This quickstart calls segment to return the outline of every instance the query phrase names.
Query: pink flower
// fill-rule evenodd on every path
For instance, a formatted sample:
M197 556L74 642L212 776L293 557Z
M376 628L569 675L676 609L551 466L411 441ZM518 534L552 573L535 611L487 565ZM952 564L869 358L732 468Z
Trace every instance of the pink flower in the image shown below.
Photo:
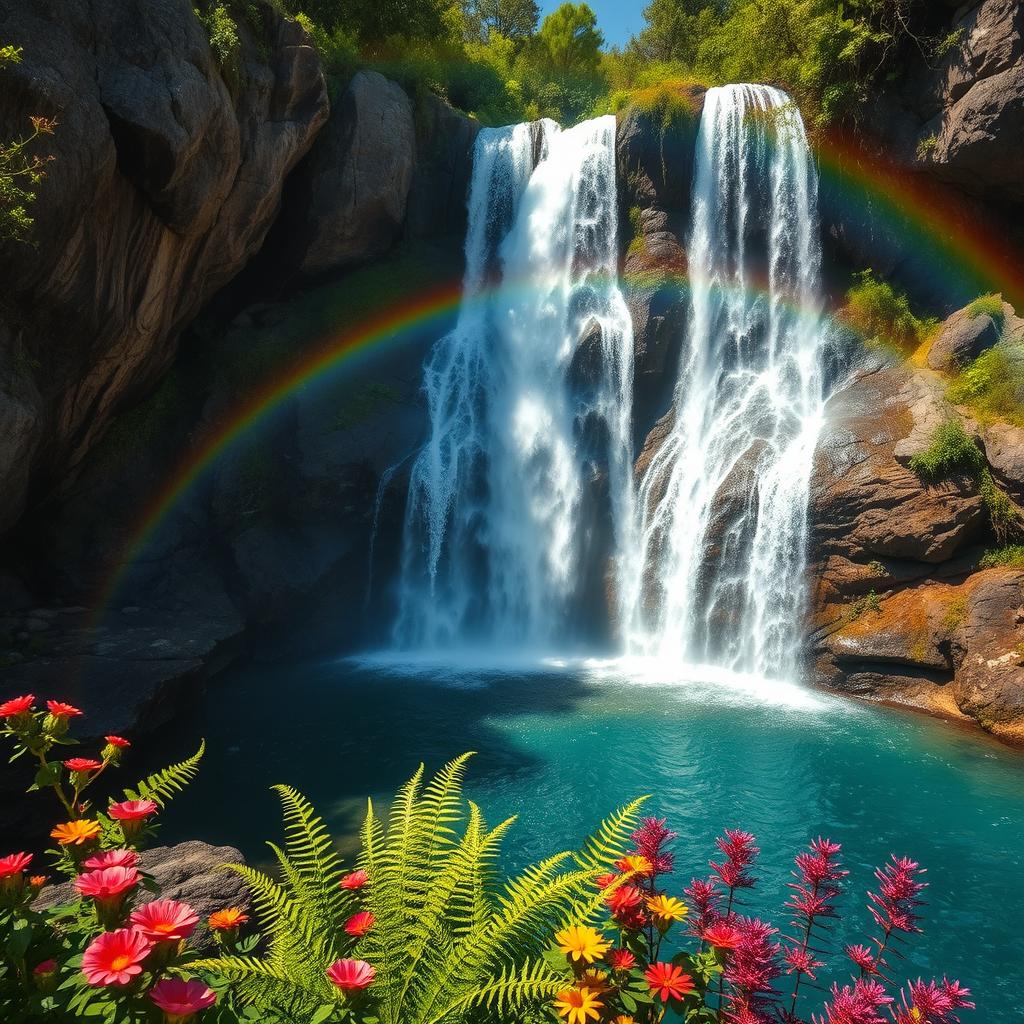
M57 970L57 962L53 959L48 959L38 964L33 970L33 975L45 975L53 973Z
M711 862L711 867L728 889L752 888L756 880L749 873L748 869L753 863L760 851L754 844L754 836L743 831L726 829L724 837L716 838L716 844L726 858L722 863Z
M181 1024L197 1013L214 1005L217 999L216 994L201 981L176 978L165 978L153 986L149 993L149 997L154 1004L164 1011L167 1024Z
M348 919L344 925L344 929L346 933L352 936L359 937L365 936L371 929L375 922L374 914L364 911L355 914Z
M638 854L652 864L652 875L668 873L672 871L674 864L674 858L672 853L663 848L677 837L677 833L671 831L666 828L666 820L651 817L643 819L639 828L631 835Z
M47 700L47 707L50 714L57 719L67 719L72 717L81 716L83 712L72 705L54 700Z
M131 800L113 804L108 808L108 815L112 818L119 821L135 821L142 820L157 812L158 806L154 801L147 799Z
M797 973L806 975L812 980L816 980L815 971L826 964L816 960L807 947L802 945L785 948L783 955L787 974Z
M365 961L353 959L341 959L332 964L325 972L328 979L338 988L343 991L357 991L365 989L371 985L375 977L375 968Z
M29 694L23 696L17 697L0 704L0 718L10 719L25 714L33 708L36 699L34 695Z
M82 970L89 984L94 986L113 985L126 985L143 970L142 964L152 949L152 945L141 932L132 928L102 933L89 944L83 956Z
M80 772L82 773L99 770L103 767L102 762L93 759L81 758L73 758L63 762L65 768L73 772Z
M135 909L130 916L131 923L153 942L178 942L188 938L193 932L199 921L198 913L188 904L167 899L158 899Z
M869 948L863 945L849 945L844 949L847 955L860 970L863 975L873 975L877 973L877 966L874 954Z
M4 879L14 875L21 874L28 866L32 860L32 854L21 852L8 855L0 859L0 879Z
M340 881L339 886L344 889L351 890L358 890L367 884L368 880L367 872L363 870L356 870L344 876Z
M951 982L944 978L941 984L934 981L926 983L921 980L909 983L901 993L901 1005L895 1012L895 1024L959 1024L960 1018L954 1011L961 1008L973 1009L975 1004L968 999L970 992L957 981Z
M719 917L719 907L722 896L717 879L712 878L707 880L693 879L684 892L696 912L691 920L691 931L698 936Z
M119 905L124 894L136 886L139 880L139 874L136 868L115 866L94 870L79 876L74 882L74 886L83 897L89 897L105 907L110 907Z
M139 855L134 851L123 849L106 851L92 855L83 862L83 867L92 870L114 867L135 868L139 862Z
M875 876L879 883L879 892L869 892L869 912L887 937L893 930L909 933L918 932L916 908L924 904L917 897L927 885L916 880L923 873L918 864L906 858L897 858L893 855L890 864L875 870Z
M812 1018L814 1024L886 1024L885 1020L878 1012L879 1008L892 1004L892 998L887 996L882 985L872 980L860 979L851 986L845 986L841 989L835 984L831 987L832 999L824 1008L824 1016L820 1017L815 1014Z

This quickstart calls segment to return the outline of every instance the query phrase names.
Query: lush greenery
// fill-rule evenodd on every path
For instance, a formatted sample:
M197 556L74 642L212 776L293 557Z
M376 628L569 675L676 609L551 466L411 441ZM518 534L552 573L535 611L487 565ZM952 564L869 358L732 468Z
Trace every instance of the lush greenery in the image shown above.
M120 798L101 802L94 796L132 744L109 735L96 757L63 757L79 709L52 699L41 709L31 694L0 703L0 733L14 742L14 758L37 764L32 790L52 794L60 813L49 855L54 873L72 881L76 898L42 910L36 900L50 878L27 873L36 857L23 851L0 857L0 1013L11 1022L92 1018L119 1024L262 1021L268 1024L460 1024L565 1022L569 1024L656 1024L671 1017L707 1024L805 1022L822 997L814 993L846 876L838 845L819 838L796 858L785 933L741 911L759 852L752 834L731 830L717 841L720 857L678 896L666 890L675 866L665 820L639 817L641 798L613 813L579 849L555 854L502 881L496 868L501 845L515 819L488 826L479 807L461 796L468 755L457 758L427 781L422 766L396 795L385 823L369 803L356 865L346 868L322 819L295 789L276 787L284 808L285 842L270 845L277 866L272 873L232 864L250 888L262 933L244 934L250 916L243 907L222 907L201 923L191 905L161 897L141 854L168 802L196 774L203 751L144 780ZM923 884L917 863L896 857L876 871L867 942L842 951L853 966L849 983L833 986L818 1020L835 1024L880 1024L885 1009L895 1024L956 1024L959 1009L973 1006L959 982L909 982L897 999L886 990L900 942L918 931ZM215 945L215 955L199 955L195 940Z
M34 222L28 210L36 198L35 188L45 176L47 163L53 158L40 153L37 143L41 136L52 134L56 126L56 120L33 115L30 119L32 131L19 138L9 141L0 140L0 242L8 240L27 241ZM9 45L0 46L0 82L4 68L19 63L22 56L21 48Z
M714 85L734 81L770 81L790 89L812 124L825 126L854 120L877 81L898 71L898 56L923 0L652 0L645 10L647 27L623 49L608 49L595 14L588 4L566 2L541 21L536 0L275 0L282 11L301 20L316 42L335 89L359 66L379 67L415 93L428 88L489 123L549 116L564 122L619 108L636 93L671 80ZM207 28L215 54L228 76L234 73L240 22L257 20L251 0L199 0L197 11ZM953 37L934 39L916 34L911 44L932 56L955 44Z
M893 350L907 356L911 355L937 326L937 320L919 317L915 314L905 293L897 290L889 283L878 278L870 268L854 275L855 283L847 293L845 306L841 312L842 321L867 343Z
M936 428L927 447L909 460L910 469L926 480L944 479L960 472L972 475L979 474L985 465L984 457L973 438L968 434L959 419L950 419Z
M988 551L982 558L980 564L982 568L1006 567L1019 568L1024 568L1024 545L1008 545Z
M965 405L984 423L998 418L1024 427L1024 350L1010 348L999 345L984 352L949 381L948 396L954 404Z

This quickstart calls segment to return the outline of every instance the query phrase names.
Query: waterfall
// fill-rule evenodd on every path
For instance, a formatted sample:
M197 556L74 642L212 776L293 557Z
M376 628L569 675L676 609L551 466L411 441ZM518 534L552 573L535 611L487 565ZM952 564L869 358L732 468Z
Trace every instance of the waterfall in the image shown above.
M618 253L614 117L602 117L562 132L553 122L482 131L477 139L470 199L463 301L455 328L438 342L425 367L424 385L429 417L429 438L412 469L406 515L397 641L404 646L433 647L469 643L550 648L587 633L587 609L604 602L604 568L610 561L623 568L628 560L611 556L628 548L633 521L631 449L633 342L630 318L616 280ZM621 604L629 587L609 586Z
M636 563L643 579L630 620L628 646L631 651L675 662L706 663L767 676L790 676L798 667L809 478L823 411L820 255L815 172L799 111L783 91L760 85L735 85L708 91L698 134L688 255L691 300L686 341L665 440L651 458L638 485L639 546Z

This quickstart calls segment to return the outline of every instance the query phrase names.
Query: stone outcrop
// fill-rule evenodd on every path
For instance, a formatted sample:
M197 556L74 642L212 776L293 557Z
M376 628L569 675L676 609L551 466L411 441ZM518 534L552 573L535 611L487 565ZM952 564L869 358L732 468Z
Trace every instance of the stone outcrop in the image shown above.
M949 716L973 720L1002 739L1024 740L1024 570L978 567L984 550L996 543L976 475L966 472L925 483L908 466L912 456L927 447L937 425L958 418L984 449L994 476L1013 497L1013 478L1018 472L1017 428L995 423L981 431L945 400L943 380L930 372L876 361L856 372L831 400L812 478L810 575L812 592L809 632L815 672L821 683L843 691L909 705Z
M357 72L336 105L318 142L289 185L289 195L282 224L287 236L285 263L288 270L313 276L372 259L388 251L402 230L415 165L416 142L412 103L401 87L373 71Z
M941 325L929 350L927 364L932 369L942 371L955 371L963 367L987 349L995 345L1000 340L1000 328L990 315L973 311L968 307L953 314Z
M254 15L239 20L240 49L220 66L190 0L99 0L58 3L53 0L1 0L0 15L5 41L23 47L23 61L6 71L0 95L0 136L22 135L30 114L56 118L57 130L38 144L38 152L54 156L32 207L34 244L7 243L0 250L0 276L5 283L0 325L0 530L19 517L29 495L45 494L71 474L123 404L147 391L173 361L179 333L208 299L236 275L259 248L277 212L283 180L311 144L329 109L318 57L306 33L265 0L249 5Z

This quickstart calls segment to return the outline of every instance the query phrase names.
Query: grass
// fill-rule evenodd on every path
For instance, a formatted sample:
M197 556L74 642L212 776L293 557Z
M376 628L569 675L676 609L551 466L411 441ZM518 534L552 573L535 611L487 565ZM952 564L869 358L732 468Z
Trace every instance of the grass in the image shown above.
M968 316L975 317L986 315L1001 324L1003 317L1003 302L1002 295L998 293L990 293L974 300L967 308Z
M1016 544L1007 545L987 551L979 562L979 566L983 569L1001 567L1024 568L1024 545Z
M841 315L845 323L868 344L893 350L904 356L911 356L934 331L938 323L936 319L919 317L913 310L905 293L897 291L887 282L880 280L870 268L854 275L855 283L847 292L847 301Z
M947 389L947 396L953 404L965 406L983 423L999 419L1024 428L1024 352L1017 359L1001 344L985 351L951 379Z
M963 622L966 616L967 600L963 595L958 595L952 599L946 608L940 627L943 634L947 637L951 636Z
M959 420L951 419L937 427L927 448L910 459L909 468L924 480L931 481L946 479L959 473L967 473L973 476L979 475L985 467L984 457L974 439L967 434Z

